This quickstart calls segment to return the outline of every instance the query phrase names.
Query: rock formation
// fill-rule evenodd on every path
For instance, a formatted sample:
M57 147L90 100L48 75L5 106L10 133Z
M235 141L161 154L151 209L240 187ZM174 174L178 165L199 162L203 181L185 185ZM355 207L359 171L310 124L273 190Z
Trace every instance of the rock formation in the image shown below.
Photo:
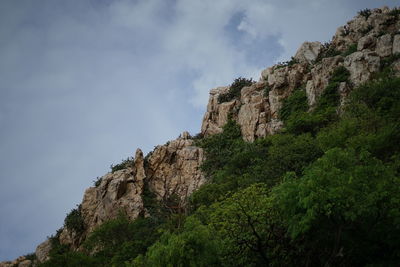
M199 168L203 158L203 149L193 146L193 141L188 133L184 132L180 137L163 145L159 145L145 159L141 150L137 149L136 153L131 165L124 169L108 173L102 177L98 186L88 188L85 192L81 206L81 210L86 228L83 234L78 235L64 226L59 237L61 243L68 245L75 249L79 249L79 247L89 233L99 225L106 221L117 217L121 211L131 219L136 219L140 214L148 216L148 212L144 206L143 195L145 186L148 186L149 190L154 193L159 200L165 200L174 195L179 196L182 206L191 193L205 182L205 179Z
M382 62L395 55L400 53L400 20L396 12L386 7L378 9L373 9L369 15L359 14L345 25L338 28L331 42L324 45L318 42L306 42L302 44L291 61L270 67L262 71L260 80L253 85L242 89L240 99L235 99L228 102L218 103L218 96L228 91L230 87L221 87L211 90L206 112L203 119L201 130L204 136L209 136L222 131L222 127L226 122L230 113L240 126L244 139L250 141L263 136L276 133L285 125L280 121L278 112L284 99L288 97L295 88L305 88L310 108L313 107L327 85L332 73L336 67L343 66L350 72L349 84L340 84L341 104L352 88L368 80L382 68ZM391 63L394 70L400 74L400 62L398 58Z
M260 80L249 86L242 88L240 96L225 102L219 102L219 96L228 92L229 86L215 88L211 90L206 112L202 121L201 134L205 137L219 133L230 117L240 125L243 137L246 141L253 141L258 138L278 132L284 125L279 116L279 111L283 101L297 88L304 88L311 110L326 87L335 68L343 65L350 73L349 83L343 82L338 86L343 104L351 88L368 80L384 66L382 62L389 62L396 74L400 74L400 57L396 56L400 51L400 21L398 13L385 7L372 10L369 15L360 14L343 26L338 28L330 44L322 44L318 42L306 42L300 47L291 61L270 67L262 71ZM133 160L125 168L103 176L98 186L88 188L85 192L81 206L85 228L84 232L78 234L65 227L60 231L59 241L77 250L88 235L95 227L108 220L114 218L122 211L133 220L140 215L149 216L144 204L143 194L146 187L161 201L174 196L178 197L183 206L188 196L207 181L199 169L204 157L202 148L195 146L193 140L186 131L179 138L157 147L144 158L142 151L138 149ZM36 248L37 261L42 262L47 259L52 244L47 240ZM12 262L0 263L0 266L28 266L33 262L21 257Z

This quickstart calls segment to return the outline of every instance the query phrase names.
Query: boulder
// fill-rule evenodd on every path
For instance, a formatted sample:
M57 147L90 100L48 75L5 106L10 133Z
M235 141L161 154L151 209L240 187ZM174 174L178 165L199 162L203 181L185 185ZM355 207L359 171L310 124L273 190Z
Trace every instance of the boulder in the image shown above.
M186 201L188 196L195 190L205 182L205 177L199 169L204 157L202 148L194 146L194 141L190 139L179 138L161 146L157 146L149 158L146 169L146 173L150 190L161 200L165 200L173 196L179 197L183 205Z
M375 52L381 57L386 57L391 55L393 48L392 42L392 38L390 34L386 34L381 36L377 39L377 42Z
M294 59L295 59L301 63L309 63L309 64L313 63L321 52L323 47L321 43L319 42L304 42L297 51L294 57Z
M393 43L392 52L394 54L400 54L400 34L396 34L393 39Z
M370 35L368 35L360 38L357 45L357 50L360 51L366 49L374 49L374 48L376 44L376 38Z
M32 265L32 261L30 260L24 260L20 262L19 261L18 267L31 267Z
M36 251L35 250L36 257L39 263L41 263L49 259L49 254L52 246L51 245L51 241L48 239L42 243L41 244L37 246Z
M353 53L345 58L344 65L350 72L350 81L356 86L370 79L371 75L376 72L380 70L380 57L374 52L369 51L365 50L366 51L360 51Z
M226 123L229 111L237 104L234 100L229 103L225 103L221 109L221 105L218 101L218 97L222 94L226 94L229 90L229 86L224 87L219 87L214 89L210 91L209 101L207 106L207 110L203 118L201 129L201 133L205 136L207 136L219 133L222 131L222 126Z

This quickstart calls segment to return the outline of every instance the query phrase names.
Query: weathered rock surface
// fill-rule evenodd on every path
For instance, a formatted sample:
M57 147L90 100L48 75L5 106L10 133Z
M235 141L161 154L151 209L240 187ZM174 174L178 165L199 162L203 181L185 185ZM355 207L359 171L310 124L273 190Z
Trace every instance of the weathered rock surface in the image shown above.
M227 121L228 113L240 125L244 140L252 141L259 137L278 132L285 125L279 118L279 111L284 100L297 88L305 88L310 108L314 106L328 84L335 69L340 66L344 66L350 73L349 83L340 85L341 104L345 103L345 99L352 88L368 80L381 69L381 61L400 51L400 35L398 31L400 27L400 19L394 15L388 7L378 9L371 10L370 16L358 15L344 26L338 28L329 47L335 51L340 51L341 55L331 56L324 56L324 46L318 42L306 42L301 45L294 57L296 64L281 64L270 67L262 71L260 81L251 86L242 89L241 97L227 102L218 103L218 96L228 91L230 87L221 87L211 90L207 110L203 119L201 131L203 135L208 136L221 132L224 125ZM396 73L400 74L400 61L394 61L392 66ZM357 51L353 52L353 45L357 45Z
M51 249L51 244L50 240L46 240L37 247L35 252L37 260L40 262L43 262L49 259L49 253Z
M96 187L90 187L85 191L81 207L81 211L86 227L85 233L79 236L75 233L66 228L62 229L59 239L62 244L70 245L74 249L78 249L88 233L92 231L99 225L106 221L117 217L119 213L123 212L131 219L135 219L141 215L148 216L148 211L144 208L143 196L144 188L146 184L159 200L165 200L172 196L177 196L182 200L180 204L184 205L187 198L190 194L205 182L205 179L199 168L203 158L203 149L194 146L189 134L185 131L178 139L171 141L164 145L157 146L145 161L142 151L138 148L132 163L125 169L119 170L101 177L101 183Z
M350 55L345 58L344 66L349 70L350 74L350 80L354 85L358 85L370 79L371 75L376 72L380 70L380 57L374 52L366 50L362 50L364 51L359 51L354 53Z
M393 54L397 54L400 53L400 34L395 34L397 35L394 35L393 41L393 45L392 52Z
M376 48L375 50L377 54L381 57L386 57L391 55L393 47L392 44L392 38L391 34L386 34L382 36L380 36L377 40Z
M28 267L33 266L34 262L30 261L32 260L27 259L23 256L21 256L16 259L12 261L2 262L0 262L0 267Z
M150 189L160 200L165 200L172 196L178 196L184 203L190 194L205 182L204 176L200 170L200 166L203 159L203 151L201 148L194 146L194 141L189 139L190 135L186 132L179 138L169 142L165 145L156 147L149 158L146 169L146 173Z
M313 63L321 52L322 50L322 44L319 42L304 42L297 51L294 57L297 60L301 63Z
M203 119L203 123L201 127L201 132L207 136L219 133L222 131L222 126L226 124L230 111L237 105L237 101L234 100L229 102L223 103L218 103L218 97L223 94L229 91L229 85L224 87L219 87L214 89L210 91L210 96L206 112Z
M306 83L306 91L308 103L311 107L315 105L319 96L321 95L324 89L328 84L330 78L335 68L342 65L344 60L342 56L331 57L323 58L320 64L317 64L311 69L309 78Z
M206 112L204 116L201 129L201 133L205 136L209 136L221 132L228 119L229 113L241 127L241 131L243 136L246 141L254 141L256 138L263 137L269 134L273 134L280 130L283 124L279 119L278 112L284 99L296 88L300 87L307 72L307 64L303 63L298 63L291 66L275 66L268 68L262 72L260 81L242 89L240 98L226 102L218 103L218 96L227 92L230 87L221 87L211 90Z
M357 50L360 51L366 49L371 49L375 48L376 42L376 38L370 35L368 35L360 38L357 45Z
M18 267L30 267L32 265L32 261L30 260L25 260L21 261L18 265Z

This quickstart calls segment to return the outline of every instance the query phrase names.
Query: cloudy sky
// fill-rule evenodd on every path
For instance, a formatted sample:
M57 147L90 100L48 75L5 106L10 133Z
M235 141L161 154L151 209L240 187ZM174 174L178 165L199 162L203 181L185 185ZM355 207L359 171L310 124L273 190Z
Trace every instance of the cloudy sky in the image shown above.
M328 41L338 27L355 15L360 9L378 7L383 5L394 6L397 1L303 0L202 0L77 0L73 1L39 0L1 0L0 6L0 260L8 260L34 251L36 246L62 226L65 215L81 201L84 191L95 179L108 171L110 165L131 156L139 146L146 153L156 145L177 137L185 129L194 134L199 132L210 89L217 86L228 85L238 76L258 78L260 71L278 61L288 60L303 41Z

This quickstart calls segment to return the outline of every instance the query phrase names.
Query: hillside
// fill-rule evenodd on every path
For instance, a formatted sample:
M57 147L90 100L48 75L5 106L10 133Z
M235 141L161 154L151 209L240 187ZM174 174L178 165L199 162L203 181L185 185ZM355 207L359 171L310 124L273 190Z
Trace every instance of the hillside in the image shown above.
M400 9L383 8L362 11L344 26L339 27L330 43L304 42L290 61L277 64L262 71L259 82L239 77L231 85L212 89L200 133L194 136L185 131L177 139L158 146L145 157L139 148L134 156L115 166L85 191L82 202L66 216L64 226L36 248L35 253L21 257L12 262L2 262L0 266L245 266L395 266L400 260L400 66Z

